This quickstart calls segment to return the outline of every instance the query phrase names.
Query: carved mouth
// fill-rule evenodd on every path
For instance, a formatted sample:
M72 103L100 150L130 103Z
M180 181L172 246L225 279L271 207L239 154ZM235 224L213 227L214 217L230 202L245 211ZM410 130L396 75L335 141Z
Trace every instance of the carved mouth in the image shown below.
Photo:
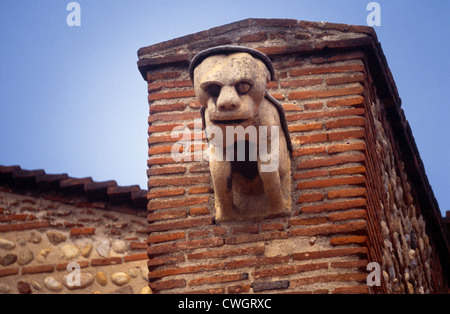
M230 119L228 120L211 120L213 124L224 125L228 125L241 124L249 120L247 119Z

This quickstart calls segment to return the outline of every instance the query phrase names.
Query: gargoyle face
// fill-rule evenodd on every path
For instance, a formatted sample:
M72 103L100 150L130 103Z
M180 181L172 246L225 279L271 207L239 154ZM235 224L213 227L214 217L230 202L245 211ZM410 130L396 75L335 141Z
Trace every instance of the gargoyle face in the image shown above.
M206 123L220 126L221 127L228 125L252 125L257 114L257 108L265 96L266 85L270 78L270 74L263 62L253 57L249 53L243 52L239 52L226 55L215 55L208 57L194 69L194 84L195 92L199 101L205 109Z

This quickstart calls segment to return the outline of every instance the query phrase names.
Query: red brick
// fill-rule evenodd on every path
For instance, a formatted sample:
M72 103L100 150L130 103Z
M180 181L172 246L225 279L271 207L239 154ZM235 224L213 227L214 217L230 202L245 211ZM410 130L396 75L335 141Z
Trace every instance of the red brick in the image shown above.
M185 191L184 189L173 189L169 190L165 190L151 191L148 193L148 199L150 200L155 198L159 198L173 196L184 195Z
M295 111L303 111L303 109L299 106L295 104L283 104L283 108L286 112Z
M192 160L192 156L191 154L190 160L175 160L171 157L150 158L149 158L146 164L150 167L157 165L162 165L179 163L186 162L191 162Z
M329 267L333 268L337 268L342 269L347 268L345 269L354 268L358 268L365 271L367 266L368 262L367 260L350 260L348 261L331 262Z
M201 119L201 113L197 111L195 112L171 113L161 113L153 114L149 116L148 121L151 125L153 122L160 121L170 122L177 121L181 121L197 119Z
M360 64L351 64L349 65L344 65L322 66L306 68L292 69L290 72L291 76L297 76L317 74L333 73L346 72L360 72L364 71L364 65Z
M156 73L151 73L149 70L147 73L147 82L152 82L157 80L166 79L171 79L178 78L181 74L181 72L177 71L160 72Z
M211 182L209 176L195 176L193 177L186 177L168 178L154 179L150 178L148 183L149 187L156 187L173 185L174 186L182 186L197 185L201 183L207 183Z
M240 43L257 42L265 41L267 38L266 33L261 31L259 32L254 33L247 35L243 35L245 36L240 37L239 41Z
M239 274L217 275L216 276L202 277L194 279L189 282L189 286L194 286L207 284L222 283L238 281L247 280L248 278L248 274L246 273L241 273Z
M307 86L317 85L322 83L323 79L321 78L315 78L313 79L301 79L289 81L285 81L281 82L281 87L286 88L296 87Z
M153 268L157 266L174 264L181 263L185 261L184 255L175 255L177 256L161 257L152 257L147 261L147 265L149 268ZM148 257L146 253L145 257L146 255L148 260Z
M329 133L328 136L328 141L332 142L347 139L357 139L364 138L365 136L365 131L363 130L357 130L353 131L346 131Z
M235 227L232 228L232 233L235 234L257 234L259 233L259 229L258 225L253 224L251 225L247 225Z
M148 244L145 242L134 242L130 243L130 249L133 250L147 250L148 248Z
M94 235L95 233L96 228L73 228L71 229L70 230L70 236L88 235Z
M266 85L266 89L268 90L273 89L278 89L278 83L274 81L270 81L272 82L268 82Z
M306 226L316 225L323 224L328 222L328 219L325 217L317 217L315 218L295 218L290 220L289 225L292 226L297 226L301 225Z
M292 254L293 259L301 261L314 259L318 259L336 257L348 256L352 255L365 256L367 255L367 248L363 247L359 247L355 248L351 248L337 249L322 251L314 251L299 253Z
M365 207L366 205L366 200L364 199L354 199L345 201L337 202L333 202L321 204L317 205L303 206L301 210L302 213L318 213L331 211L346 210L344 209L358 208Z
M296 46L275 46L269 47L257 48L257 50L269 56L280 55L282 55L292 53L299 51L303 51L304 52L313 50L311 43L304 43L304 44Z
M65 271L67 270L67 266L71 263L69 262L65 262L67 263L61 263L56 265L56 267L55 267L57 271ZM79 268L85 268L89 267L89 261L79 261L75 262L81 267Z
M322 269L328 269L328 263L310 263L312 264L307 264L287 266L282 267L278 268L261 270L262 271L255 271L252 276L257 279L259 278L272 277L277 277L300 273L304 272L317 270Z
M347 98L335 100L331 100L327 102L327 107L334 107L353 106L363 106L364 104L364 97L360 96L355 97Z
M157 147L152 147L148 149L148 155L150 156L160 154L170 154L172 151L172 146L159 146ZM183 152L183 147L179 147L179 148L178 152L181 153Z
M344 224L338 224L318 226L305 228L293 229L290 230L290 236L315 236L320 235L343 234L350 234L366 232L367 230L367 225L366 221L357 221L355 222L351 222Z
M364 282L366 281L367 274L361 273L348 273L346 274L334 274L322 275L311 277L302 278L293 280L290 281L290 288L294 288L311 284L323 282L349 281L353 281Z
M120 264L122 263L122 258L120 257L113 257L109 258L105 258L93 259L91 261L91 266L104 266Z
M302 147L298 149L295 149L293 152L293 156L302 156L314 154L323 154L327 153L327 148L325 147Z
M216 270L223 269L225 265L225 263L216 263L214 264L208 264L192 266L180 267L149 272L149 279L154 279L184 274L188 274L202 272L212 270Z
M306 135L304 136L295 137L292 139L293 143L302 145L305 144L317 143L326 142L328 139L328 137L326 133L321 133L323 134Z
M324 98L340 96L349 95L356 95L364 93L364 89L361 85L357 87L339 88L334 89L316 90L309 90L305 91L293 92L289 93L288 98L290 100L297 100L315 98Z
M350 177L330 179L319 179L308 181L303 181L298 183L297 185L297 189L305 189L325 187L345 185L358 185L365 184L366 181L364 176L356 176L354 177Z
M328 216L328 220L332 222L340 221L344 220L361 219L366 219L367 221L367 215L366 210L354 210L352 211L348 211L341 213L337 213L331 214ZM361 203L363 203L362 200Z
M188 194L203 194L208 193L208 194L212 192L212 191L211 187L194 187L189 189Z
M251 286L249 285L234 285L229 287L228 287L227 291L229 294L233 294L248 293L250 290Z
M163 124L161 125L150 125L148 128L148 133L151 134L161 132L167 132L172 131L176 128L178 128L181 126L183 126L183 124Z
M253 235L242 235L229 237L225 238L225 242L230 245L235 244L247 243L252 242L257 242L273 240L278 239L287 239L289 235L285 232L279 231L275 231L271 232Z
M182 98L191 97L195 97L195 93L193 89L188 89L190 90L175 91L160 93L155 93L149 94L148 99L150 101L165 99Z
M150 232L155 232L179 229L183 229L190 228L198 226L207 226L207 225L211 226L213 223L212 218L208 217L204 217L206 218L193 218L175 222L163 223L158 223L160 224L153 223L149 226L147 231Z
M177 200L157 201L153 201L149 202L148 206L148 210L152 211L162 209L164 209L182 207L194 205L206 204L209 200L209 196L205 196L203 197L197 197L185 198Z
M324 176L328 176L328 171L326 170L312 170L314 171L309 171L301 173L294 173L294 176L293 176L295 180L302 179L307 179L311 178Z
M185 251L193 249L206 248L222 246L223 244L223 238L216 238L206 239L187 241L183 241L172 243L157 245L149 245L147 252L150 257L174 252Z
M261 231L271 231L276 230L280 231L284 230L284 225L281 223L264 223L262 224L261 225Z
M290 122L293 121L301 121L314 119L325 118L329 118L347 116L361 116L365 114L365 108L347 108L345 109L340 109L332 110L324 111L326 110L308 111L299 113L291 114L286 115L286 120Z
M1 216L0 218L0 222L21 221L26 221L29 216L33 216L32 215L24 214L11 214L13 215L9 215ZM28 220L30 220L29 218Z
M163 220L167 220L187 217L187 211L184 209L179 209L181 210L176 210L160 211L156 213L152 213L148 214L147 219L148 222L151 222Z
M307 110L314 110L321 109L323 108L323 104L322 102L319 102L315 103L310 103L304 104L304 108Z
M191 81L189 80L180 80L176 81L166 81L155 83L149 83L148 86L148 90L151 91L157 91L162 89L163 88L176 88L187 87L191 87L193 86Z
M183 110L187 107L186 103L172 103L174 104L156 105L151 105L150 108L150 114L158 113L163 112L184 111Z
M331 176L337 175L348 174L355 174L364 173L366 172L366 168L363 166L356 166L358 167L353 167L343 168L331 170L329 172Z
M248 267L255 267L264 266L272 264L285 264L289 262L289 256L277 256L273 257L265 257L251 258L238 260L234 260L227 263L226 267L229 269L232 269Z
M9 268L1 268L0 271L0 278L3 277L14 275L18 275L19 271L19 268L17 267L13 267Z
M366 120L362 117L356 117L354 118L345 118L326 122L325 125L327 129L336 128L350 127L354 126L355 127L360 126L364 126Z
M315 202L323 200L325 197L325 195L321 193L313 193L309 194L306 194L300 195L298 200L297 203L297 204L309 202Z
M171 166L169 167L161 167L155 168L157 167L150 167L152 168L148 170L148 175L151 176L166 174L173 174L184 173L186 172L186 168L182 166Z
M150 283L149 285L153 292L154 291L158 291L169 290L177 288L182 288L186 286L186 280L184 279L178 279L174 280L170 280L155 282Z
M348 189L332 191L328 192L328 197L329 199L342 198L352 197L359 196L365 196L366 194L366 189L364 188L355 188L353 189Z
M364 143L352 143L346 144L348 143L344 144L337 144L328 146L327 149L329 154L333 154L342 152L353 151L360 151L364 152L366 149L366 144Z
M367 285L357 285L359 286L343 287L339 287L335 288L332 292L332 294L369 294L369 289Z
M358 244L367 244L368 242L368 238L365 236L348 236L346 237L335 237L330 239L330 245L335 246L339 245Z
M126 256L124 256L124 261L126 262L130 262L144 260L148 260L148 255L146 253L142 253L140 254L134 254Z
M277 100L281 101L285 99L285 96L283 94L279 93L270 93L271 96Z
M194 207L196 208L191 208L189 211L189 215L193 216L197 216L210 214L208 207Z
M147 239L147 243L158 243L172 241L181 239L185 239L185 233L183 232L179 232L177 233L173 233L161 235L156 235L152 236L150 235Z
M53 273L55 270L55 266L53 265L41 265L39 266L31 266L23 267L22 270L22 275L31 274L49 273Z
M204 238L209 236L211 232L210 230L199 230L197 231L193 231L188 233L188 235L189 239L193 239Z
M322 129L323 125L322 123L308 123L310 124L291 125L290 124L288 128L290 132L302 132L307 131L318 130Z
M189 102L189 107L193 109L200 109L202 105L201 104L199 101L196 100L194 101Z
M273 18L275 19L251 19L252 25L260 26L273 27L281 27L288 28L293 27L297 25L297 20L293 19L279 19Z
M365 160L365 155L361 154L354 154L350 155L345 155L335 156L323 158L318 158L299 162L298 169L316 168L320 167L329 166L339 165L347 163L361 162Z
M226 249L210 250L198 253L193 253L188 255L188 260L204 259L221 258L225 258L230 256L245 255L259 255L264 253L264 246L256 246L254 247L240 248L230 249Z
M352 75L335 77L326 79L325 81L327 85L332 85L345 84L359 82L363 82L364 80L364 75L360 73Z
M199 294L203 295L218 294L223 294L225 293L225 289L223 288L209 288L211 289L197 290L189 290L188 294Z
M228 230L222 227L214 227L213 229L214 235L215 235L219 236L218 235L222 236L226 234L227 234Z
M194 138L192 134L177 134L173 136L171 135L149 136L148 141L149 144L164 143L171 143L176 142L182 139L187 139L191 140Z
M48 228L50 225L49 221L35 221L33 222L21 223L17 224L3 225L0 226L0 232L21 231L35 229Z

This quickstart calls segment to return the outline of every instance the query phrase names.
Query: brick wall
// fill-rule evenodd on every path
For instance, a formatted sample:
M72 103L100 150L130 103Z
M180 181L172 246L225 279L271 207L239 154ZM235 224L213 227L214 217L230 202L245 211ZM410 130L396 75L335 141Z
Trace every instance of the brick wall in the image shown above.
M147 239L150 288L157 293L361 293L425 293L446 291L446 281L434 241L440 241L439 235L431 236L421 213L416 195L420 194L408 178L402 157L396 150L397 140L394 136L384 108L400 102L393 81L372 29L366 27L287 20L261 20L249 19L140 49L138 66L148 84L150 111L149 119L148 206L149 235ZM292 171L292 216L255 221L215 223L214 218L214 195L207 162L193 158L207 147L204 136L195 129L196 119L200 119L200 105L196 100L188 72L189 60L198 52L209 47L222 44L245 45L267 54L273 62L279 82L268 83L268 90L284 107L293 146ZM369 287L366 283L368 262L378 262L382 268L382 286ZM171 156L172 146L181 139L192 141L184 148L190 148L191 159L176 162ZM178 126L186 126L190 131L173 137L171 131Z
M129 200L131 191L147 194L136 187L115 187L114 182L96 183L89 179L77 179L69 178L65 175L47 175L41 171L22 171L16 167L0 167L0 294L9 293L59 294L122 293L149 293L146 249L147 223L141 207L143 202L137 207ZM75 269L67 266L72 262L79 266L81 285L73 287L68 284L67 278ZM105 185L110 186L109 196L116 199L115 203L105 201ZM86 197L87 189L91 192L90 197Z

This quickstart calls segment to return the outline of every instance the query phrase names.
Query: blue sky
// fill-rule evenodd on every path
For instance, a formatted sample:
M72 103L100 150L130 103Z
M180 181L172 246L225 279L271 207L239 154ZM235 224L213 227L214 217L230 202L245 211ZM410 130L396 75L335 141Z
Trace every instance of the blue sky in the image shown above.
M66 22L68 0L1 0L0 8L0 165L19 165L24 169L43 169L48 173L66 173L74 177L93 177L95 181L115 180L121 185L138 185L146 189L147 131L148 104L146 98L146 85L136 68L137 50L142 47L247 18L282 18L366 25L368 0L286 0L270 1L226 0L165 1L143 0L79 0L81 11L81 27L69 27ZM450 69L450 0L397 0L393 1L377 1L381 8L381 25L375 28L403 102L403 108L410 124L430 181L442 212L450 209L449 177L450 149L449 123Z

